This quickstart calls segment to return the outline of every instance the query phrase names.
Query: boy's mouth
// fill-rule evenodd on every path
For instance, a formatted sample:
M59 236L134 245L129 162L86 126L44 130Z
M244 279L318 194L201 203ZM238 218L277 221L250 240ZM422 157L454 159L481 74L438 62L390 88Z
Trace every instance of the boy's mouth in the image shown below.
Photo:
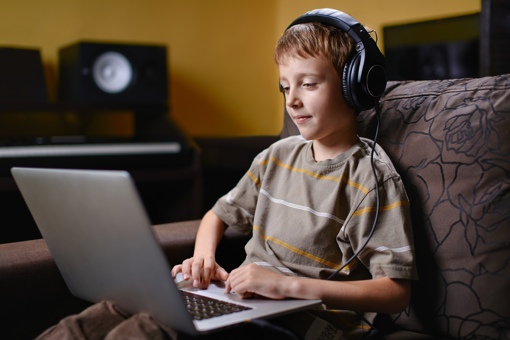
M292 117L296 124L302 124L308 121L311 117L312 116L298 115Z

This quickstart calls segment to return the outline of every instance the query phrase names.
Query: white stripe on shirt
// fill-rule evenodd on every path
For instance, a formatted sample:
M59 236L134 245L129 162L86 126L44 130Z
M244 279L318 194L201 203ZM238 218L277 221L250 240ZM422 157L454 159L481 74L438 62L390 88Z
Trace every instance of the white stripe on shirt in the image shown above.
M226 200L227 204L236 206L238 208L243 212L243 214L251 219L253 218L253 214L252 214L242 207L238 206L239 205L234 204L232 197L232 191L230 191L227 195Z
M383 252L384 251L389 250L394 252L401 253L406 252L411 250L411 248L408 244L408 246L405 246L397 248L390 248L385 246L381 246L375 249L375 251Z
M341 219L329 213L321 212L315 210L309 207L295 204L290 202L275 198L275 197L271 196L268 192L263 189L260 189L260 192L264 195L272 202L276 204L280 204L288 207L291 208L308 212L320 217L324 217L335 221L340 224L344 224L344 220Z

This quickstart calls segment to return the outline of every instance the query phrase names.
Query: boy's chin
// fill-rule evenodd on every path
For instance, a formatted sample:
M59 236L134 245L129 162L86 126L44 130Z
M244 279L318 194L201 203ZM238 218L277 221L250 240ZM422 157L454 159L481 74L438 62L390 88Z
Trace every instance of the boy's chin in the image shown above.
M312 140L314 139L314 135L305 129L298 129L299 133L304 139L308 140Z

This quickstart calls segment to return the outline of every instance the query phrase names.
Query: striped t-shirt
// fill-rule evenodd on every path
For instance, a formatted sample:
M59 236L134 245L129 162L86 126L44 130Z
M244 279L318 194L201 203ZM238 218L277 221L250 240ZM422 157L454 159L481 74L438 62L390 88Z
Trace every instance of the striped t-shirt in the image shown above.
M313 155L313 143L299 136L292 136L277 142L259 154L254 160L250 168L234 189L218 200L213 209L216 215L230 227L252 236L245 248L247 256L243 264L254 263L287 275L325 279L334 273L363 246L372 229L376 207L375 182L372 170L370 157L372 141L362 139L350 149L332 160L315 162ZM412 232L409 211L409 202L401 179L387 155L380 147L376 145L374 161L380 188L380 202L379 217L373 235L358 257L332 278L336 280L360 280L386 276L395 279L417 279ZM334 339L363 337L372 327L364 321L374 322L375 313L360 314L352 311L337 310L334 306L323 306L324 309L298 313L280 320L303 338L329 338Z
M292 136L275 143L256 157L249 170L233 190L218 200L213 210L228 226L244 233L252 233L252 237L246 246L247 255L245 263L255 263L285 274L326 279L362 247L372 228L376 204L375 183L370 162L371 141L362 139L353 147L334 159L318 162L314 161L312 143L299 136ZM415 279L416 274L412 233L409 212L409 202L400 177L385 152L377 145L374 157L380 188L380 214L373 236L358 258L340 272L335 279L367 279L385 276L392 278Z

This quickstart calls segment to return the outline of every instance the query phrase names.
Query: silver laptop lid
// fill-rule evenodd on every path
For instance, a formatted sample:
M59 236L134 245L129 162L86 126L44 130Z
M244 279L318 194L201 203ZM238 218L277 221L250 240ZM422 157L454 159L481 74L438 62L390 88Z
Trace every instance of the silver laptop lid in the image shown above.
M152 232L150 222L131 178L127 172L119 171L95 171L13 168L12 173L33 216L57 264L66 283L72 294L87 301L98 302L102 300L111 300L130 313L146 311L164 323L176 329L192 334L196 332L191 318L187 312L179 292L173 284L169 266L163 253Z

